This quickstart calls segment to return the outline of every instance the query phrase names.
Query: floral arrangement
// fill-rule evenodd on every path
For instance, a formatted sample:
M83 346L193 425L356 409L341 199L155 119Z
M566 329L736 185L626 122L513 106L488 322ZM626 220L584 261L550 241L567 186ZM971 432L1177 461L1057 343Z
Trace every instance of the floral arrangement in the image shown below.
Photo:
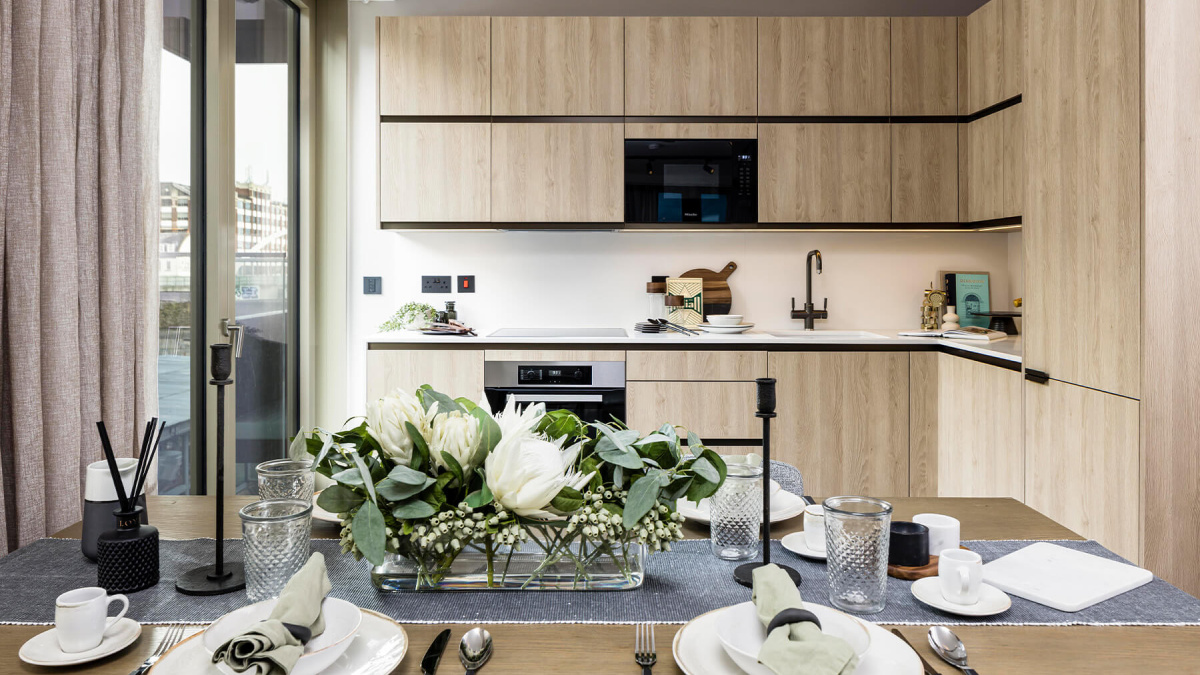
M402 306L378 328L380 332L391 332L405 330L417 330L434 322L436 318L436 310L428 304L416 302L408 302Z
M493 415L485 399L479 405L465 398L453 399L425 385L414 393L398 390L368 404L366 419L353 428L331 434L317 428L305 441L316 471L337 483L321 492L317 504L342 519L342 549L377 566L395 555L417 564L426 584L435 585L461 552L471 550L487 556L487 585L492 587L493 561L527 544L541 547L549 564L565 556L574 559L583 575L589 562L602 555L618 560L644 545L649 552L669 550L671 542L682 539L682 516L675 511L677 499L699 500L712 495L725 480L726 464L691 432L685 435L690 454L684 455L679 431L669 423L646 436L619 423L586 423L568 410L546 411L543 403L520 408L510 399L505 409Z

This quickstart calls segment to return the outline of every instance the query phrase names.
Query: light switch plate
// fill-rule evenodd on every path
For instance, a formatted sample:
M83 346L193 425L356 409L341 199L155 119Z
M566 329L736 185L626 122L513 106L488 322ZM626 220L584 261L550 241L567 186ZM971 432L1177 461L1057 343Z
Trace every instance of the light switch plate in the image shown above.
M475 275L459 275L456 288L458 293L475 293Z
M363 293L369 295L378 295L382 294L382 278L377 276L373 277L363 277Z

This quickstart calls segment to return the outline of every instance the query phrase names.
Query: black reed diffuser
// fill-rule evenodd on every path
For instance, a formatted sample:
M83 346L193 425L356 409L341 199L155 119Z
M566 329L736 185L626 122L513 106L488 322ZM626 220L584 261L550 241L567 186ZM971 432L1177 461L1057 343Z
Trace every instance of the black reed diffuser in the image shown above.
M97 538L97 585L112 593L126 593L141 590L157 584L159 579L159 534L157 528L142 523L143 507L136 503L142 493L165 423L160 428L156 417L147 424L142 442L133 484L129 495L126 494L106 428L102 420L97 425L120 505L114 512L117 520L117 528L104 532Z

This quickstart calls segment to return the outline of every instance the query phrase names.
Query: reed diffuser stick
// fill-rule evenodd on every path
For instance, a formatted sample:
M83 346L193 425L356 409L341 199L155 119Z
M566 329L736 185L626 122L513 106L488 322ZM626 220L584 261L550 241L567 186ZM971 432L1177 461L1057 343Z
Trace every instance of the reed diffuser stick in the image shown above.
M105 455L114 484L122 511L128 512L130 509L130 504L129 499L125 491L123 483L113 450L103 421L98 421L97 426Z

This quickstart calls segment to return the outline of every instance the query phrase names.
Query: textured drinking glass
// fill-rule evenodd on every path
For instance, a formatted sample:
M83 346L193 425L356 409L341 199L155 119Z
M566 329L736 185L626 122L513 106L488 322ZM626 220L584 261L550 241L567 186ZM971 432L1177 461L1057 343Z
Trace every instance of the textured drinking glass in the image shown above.
M741 560L750 558L758 553L763 512L762 477L762 467L741 463L731 463L727 465L728 472L725 482L710 499L710 525L711 543L713 554L725 560Z
M259 494L262 499L295 499L312 503L314 488L314 474L312 470L312 462L308 460L279 459L260 463L257 467Z
M886 604L886 587L891 513L893 509L888 502L867 497L842 496L825 499L825 528L830 601L835 607L847 611L864 614L877 613L883 610Z
M254 602L277 597L293 574L299 570L308 559L310 551L312 503L300 500L290 499L268 499L249 504L240 510L244 548L244 561L247 596Z

